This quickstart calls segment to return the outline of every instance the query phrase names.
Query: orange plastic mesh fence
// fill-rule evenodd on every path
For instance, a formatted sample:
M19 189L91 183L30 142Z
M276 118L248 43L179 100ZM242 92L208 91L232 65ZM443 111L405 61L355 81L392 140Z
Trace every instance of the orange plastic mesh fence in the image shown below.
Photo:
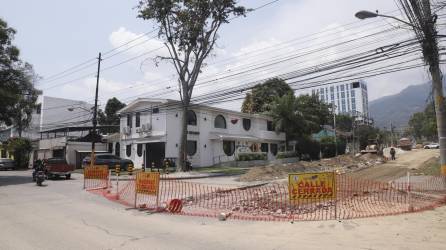
M85 166L84 169L84 189L88 190L99 189L103 189L108 187L109 183L109 171L108 166L99 165L96 165L92 166Z
M175 199L181 200L183 204L181 214L186 215L215 217L224 212L230 218L252 220L283 221L298 220L324 220L345 219L398 214L415 211L420 211L433 208L444 203L446 196L446 177L425 177L419 180L410 181L411 185L406 181L386 183L368 180L354 179L346 175L336 175L336 199L300 199L296 201L289 201L289 191L287 183L275 183L239 188L232 188L195 183L190 180L184 180L172 179L165 176L161 177L158 196L139 194L135 197L135 182L134 177L120 182L116 200L128 206L154 210L165 211L170 200Z

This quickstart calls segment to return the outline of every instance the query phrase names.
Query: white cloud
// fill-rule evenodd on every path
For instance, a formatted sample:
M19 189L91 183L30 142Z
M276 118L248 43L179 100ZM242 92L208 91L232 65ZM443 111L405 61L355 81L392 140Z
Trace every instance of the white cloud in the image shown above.
M120 28L110 34L109 40L113 48L117 48L119 47L118 51L128 50L125 53L129 55L137 55L163 47L163 42L155 38L147 36L142 33L141 34L137 34L131 31L124 27L120 27ZM156 54L162 56L168 56L168 51L164 48L155 52ZM127 44L123 46L123 44Z

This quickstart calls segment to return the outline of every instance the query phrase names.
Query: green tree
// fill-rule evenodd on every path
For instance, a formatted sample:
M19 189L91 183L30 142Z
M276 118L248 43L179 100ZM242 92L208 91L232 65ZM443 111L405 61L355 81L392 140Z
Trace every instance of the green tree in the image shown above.
M19 134L21 134L22 130L28 126L31 118L31 113L35 106L34 107L39 92L35 89L33 84L36 76L31 65L20 60L19 55L19 49L11 43L16 32L16 31L7 25L7 24L4 20L0 19L0 121L8 125L16 125L19 130Z
M293 90L291 88L284 80L278 78L274 78L263 82L265 83L255 85L252 89L250 93L247 93L242 106L241 111L245 113L259 113L268 112L272 102L278 97L281 97L289 94L293 94Z
M23 168L27 167L29 159L29 155L32 149L32 145L30 140L25 138L9 138L7 142L7 147L8 151L12 153L17 167L22 168Z
M311 159L318 159L321 145L317 142L311 139L311 134L320 131L321 125L325 124L329 121L331 116L329 106L318 99L317 96L307 96L309 95L295 97L293 93L289 93L281 97L276 97L274 101L269 105L267 114L272 117L276 130L283 131L286 133L286 141L295 140L297 141L296 149L299 155L304 158L307 157Z
M20 138L24 129L28 128L31 122L32 118L32 113L36 110L37 106L36 102L39 94L41 94L41 91L35 89L33 84L37 77L34 72L33 67L29 64L25 64L23 69L21 69L21 73L17 82L19 85L19 87L22 91L22 93L18 95L18 102L13 106L12 110L12 114L10 118L11 123L16 127Z
M351 116L343 114L338 114L340 115L336 115L336 129L344 132L348 132L352 131L353 125L353 119Z
M380 142L381 144L381 134L379 129L368 125L359 125L355 130L355 137L358 139L359 145L360 150L365 149L365 147L369 144L369 140L377 140L379 144Z
M274 101L269 105L267 114L273 118L273 123L276 131L282 131L286 133L286 141L288 142L289 140L296 139L302 129L304 120L302 118L302 114L298 111L297 104L295 96L291 93L280 97L276 97Z
M330 109L330 105L325 103L319 99L316 95L301 95L296 98L297 108L303 116L303 120L305 121L305 125L303 129L302 133L308 135L321 131L321 126L324 125L331 124L332 120L332 115Z
M184 170L187 157L186 151L187 139L187 112L192 98L193 90L199 75L201 72L204 61L210 54L213 49L218 37L218 31L223 24L228 23L232 17L236 16L245 15L246 9L241 6L237 6L236 0L140 0L137 7L139 12L138 17L147 20L153 21L159 28L158 35L163 41L169 53L168 57L158 57L163 60L167 60L172 63L178 75L179 90L182 103L182 124L178 166L178 170Z
M118 114L117 116L117 111L118 111L126 106L127 105L121 102L115 97L113 97L107 101L105 108L105 111L99 110L98 113L98 121L100 125L120 125L120 118ZM104 132L114 133L115 132L119 132L119 128L117 129L108 129Z
M423 112L418 112L413 114L408 122L409 126L409 132L419 141L424 139L431 140L435 140L437 137L437 126L435 112L433 103L428 104Z

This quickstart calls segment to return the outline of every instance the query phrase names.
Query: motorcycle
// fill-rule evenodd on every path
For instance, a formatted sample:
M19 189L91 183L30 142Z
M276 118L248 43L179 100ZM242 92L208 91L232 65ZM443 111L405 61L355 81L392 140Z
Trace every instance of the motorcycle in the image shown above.
M33 181L35 181L38 186L42 186L43 181L46 179L46 175L45 166L43 162L39 160L37 160L34 165L34 170L32 175L33 177Z
M36 183L38 186L42 186L42 184L45 179L45 175L44 171L40 170L38 172L37 170L36 177Z

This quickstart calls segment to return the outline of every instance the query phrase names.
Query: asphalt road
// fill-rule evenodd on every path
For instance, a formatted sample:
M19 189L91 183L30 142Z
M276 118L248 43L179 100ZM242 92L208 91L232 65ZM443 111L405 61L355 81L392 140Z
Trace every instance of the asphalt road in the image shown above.
M164 214L154 214L126 209L122 206L92 194L82 191L82 182L81 175L74 174L73 180L45 181L46 186L40 187L31 182L31 171L0 171L0 249L144 249L443 249L446 244L446 207L422 213L344 221L297 222L293 224L284 222L262 222L230 220L221 222L214 218L175 216Z

